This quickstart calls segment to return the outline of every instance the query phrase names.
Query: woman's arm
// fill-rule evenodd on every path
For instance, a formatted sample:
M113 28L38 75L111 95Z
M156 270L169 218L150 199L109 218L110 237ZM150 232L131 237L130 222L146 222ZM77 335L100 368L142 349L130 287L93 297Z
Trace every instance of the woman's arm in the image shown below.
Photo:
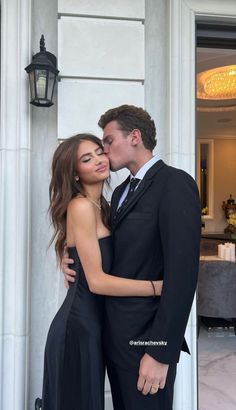
M118 277L105 273L102 268L102 262L100 249L96 229L96 219L93 205L91 204L85 199L81 199L78 201L73 201L69 204L67 216L71 221L70 225L73 230L73 234L77 251L84 270L87 281L90 291L97 294L113 296L153 296L154 292L153 287L150 281L129 279ZM156 295L160 295L162 288L162 281L153 281Z

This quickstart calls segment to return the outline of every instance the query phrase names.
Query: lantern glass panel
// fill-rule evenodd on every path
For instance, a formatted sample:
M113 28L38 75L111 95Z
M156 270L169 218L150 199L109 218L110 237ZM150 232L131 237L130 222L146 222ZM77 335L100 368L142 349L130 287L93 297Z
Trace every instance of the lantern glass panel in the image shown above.
M47 80L47 70L36 69L35 72L36 88L37 98L40 99L46 99Z
M48 99L52 101L54 88L56 77L57 76L53 73L49 71L48 74L48 90L47 95Z
M35 80L34 82L35 74L33 69L29 74L30 89L31 95L31 100L34 100L35 98Z

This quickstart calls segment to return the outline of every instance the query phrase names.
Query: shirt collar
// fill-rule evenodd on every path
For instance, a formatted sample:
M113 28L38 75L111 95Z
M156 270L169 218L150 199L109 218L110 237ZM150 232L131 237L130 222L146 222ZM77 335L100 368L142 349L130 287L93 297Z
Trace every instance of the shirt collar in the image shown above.
M134 177L131 173L130 175L130 179L137 178L141 180L142 180L147 172L158 160L158 156L156 155L154 155L151 159L142 166L136 174Z

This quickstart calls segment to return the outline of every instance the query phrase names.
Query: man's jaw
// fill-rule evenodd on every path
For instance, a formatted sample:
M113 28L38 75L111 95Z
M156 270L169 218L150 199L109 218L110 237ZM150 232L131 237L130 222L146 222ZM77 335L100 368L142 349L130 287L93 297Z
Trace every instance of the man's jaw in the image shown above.
M114 172L118 171L124 168L123 166L119 166L115 165L110 162L110 169L113 173Z
M123 165L119 165L117 164L115 165L108 156L107 156L109 160L110 169L112 172L116 172L122 169L127 168Z

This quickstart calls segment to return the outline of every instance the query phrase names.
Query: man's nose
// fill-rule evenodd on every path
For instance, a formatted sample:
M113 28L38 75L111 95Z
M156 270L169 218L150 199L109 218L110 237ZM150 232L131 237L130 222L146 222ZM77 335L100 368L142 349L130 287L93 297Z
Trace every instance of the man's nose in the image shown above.
M104 149L104 153L107 154L108 154L109 150L109 146L106 144L104 144L104 148L102 149Z

